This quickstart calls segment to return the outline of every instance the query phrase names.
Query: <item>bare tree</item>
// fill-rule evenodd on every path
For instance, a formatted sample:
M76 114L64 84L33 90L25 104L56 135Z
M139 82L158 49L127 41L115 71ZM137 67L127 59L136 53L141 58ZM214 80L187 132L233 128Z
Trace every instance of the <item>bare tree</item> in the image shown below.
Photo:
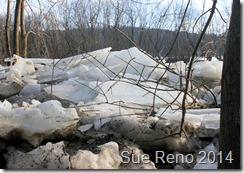
M240 0L233 0L231 19L229 29L227 40L226 49L224 57L224 61L222 79L221 107L220 135L220 151L222 155L221 159L219 162L219 169L240 169L240 156L241 152L240 147L240 89Z
M22 0L16 0L15 12L14 27L14 39L13 37L14 50L13 48L14 52L12 53L19 55L19 32L20 18L21 8L21 4Z
M25 0L22 0L21 5L21 16L20 14L21 20L21 34L22 40L21 38L22 42L22 56L26 58L27 56L27 43L28 35L29 31L27 34L25 27Z
M10 0L8 0L7 9L7 15L5 28L6 34L6 42L7 52L7 56L10 57L12 56L11 46L10 29L10 20L11 22L10 15Z

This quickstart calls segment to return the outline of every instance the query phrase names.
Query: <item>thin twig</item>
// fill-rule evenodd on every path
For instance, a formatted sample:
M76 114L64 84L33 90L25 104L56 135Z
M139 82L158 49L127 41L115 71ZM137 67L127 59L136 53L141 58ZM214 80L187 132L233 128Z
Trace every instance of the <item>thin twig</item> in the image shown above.
M169 50L162 59L166 58L171 52L175 44L179 34L184 21L186 13L188 9L190 2L190 0L188 0L187 6L186 7L182 18L181 21L180 25L178 29L175 37L171 46Z
M187 93L188 91L189 83L190 79L191 71L193 65L194 59L196 55L198 48L207 29L210 23L214 13L215 8L217 1L218 0L214 0L213 3L210 15L199 38L196 46L192 55L192 58L191 58L187 74L186 80L186 84L183 97L182 104L182 117L181 121L180 136L182 133L185 117L186 111L186 105L185 105Z

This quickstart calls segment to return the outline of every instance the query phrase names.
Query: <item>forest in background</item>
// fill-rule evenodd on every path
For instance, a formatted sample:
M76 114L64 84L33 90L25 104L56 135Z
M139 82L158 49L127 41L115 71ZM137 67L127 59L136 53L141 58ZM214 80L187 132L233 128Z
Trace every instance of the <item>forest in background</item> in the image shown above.
M169 1L168 4L160 4L164 1L159 1L158 4L142 3L134 1L119 0L115 1L92 1L86 0L82 1L70 1L60 0L46 4L42 4L39 0L39 10L35 10L28 0L17 0L15 3L9 1L8 11L8 15L4 14L0 15L0 41L1 59L11 56L14 53L24 57L51 58L62 58L107 47L111 47L115 50L126 49L132 47L134 43L154 57L170 57L173 62L180 60L188 61L194 49L196 43L201 31L204 26L209 9L204 6L202 8L202 12L200 12L190 3L187 11L185 11L186 5L184 1L178 2ZM215 14L211 23L198 49L197 56L209 58L215 55L219 60L223 56L226 39L229 14L226 6L226 14L221 14L218 9ZM8 53L6 34L9 30L9 42L11 53ZM23 50L26 46L26 53L16 51L16 42L19 42L18 49ZM16 32L16 26L20 26L19 27L19 36Z

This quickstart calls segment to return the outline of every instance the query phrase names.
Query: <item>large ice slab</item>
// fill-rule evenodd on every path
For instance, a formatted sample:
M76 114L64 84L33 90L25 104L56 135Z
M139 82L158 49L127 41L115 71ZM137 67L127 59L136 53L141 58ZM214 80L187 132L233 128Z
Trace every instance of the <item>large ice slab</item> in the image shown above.
M78 150L77 154L70 157L70 160L72 169L118 169L122 161L122 159L119 153L119 147L117 143L115 142L109 142L102 145L98 146L100 149L101 150L99 154L95 154L90 151L84 150Z
M68 135L70 131L74 128L79 119L76 110L73 108L68 108L66 109L62 107L60 102L52 100L40 104L34 107L30 108L26 108L22 107L10 110L11 111L6 111L6 108L0 106L0 114L1 112L0 121L0 137L8 139L10 137L16 136L26 140L34 146L39 145L43 139L51 138L53 133L63 136Z
M217 134L219 133L220 123L220 109L218 108L215 108L211 109L190 109L186 111L185 118L185 122L188 122L192 124L197 129L198 136L203 137L213 137ZM165 108L161 108L157 114L156 115L169 120L172 120L180 122L182 118L182 114L181 110L177 111L174 111L169 109L166 111L165 112Z
M104 94L100 94L96 97L95 101L100 102L108 102L106 101L113 102L120 101L126 103L133 103L145 105L153 105L154 102L156 106L160 106L167 105L171 103L176 105L180 105L182 102L183 95L180 91L174 90L165 86L161 85L156 85L156 83L150 82L145 82L140 84L136 84L128 80L121 80L119 81L108 81L101 84L100 84L98 89L96 90L102 90ZM187 97L187 102L192 102L193 100L189 97ZM157 88L155 93L155 90L156 86ZM154 92L156 96L154 97Z
M207 84L210 88L214 87L219 84L220 81L222 76L222 72L223 62L218 60L215 58L213 58L212 61L207 61L197 62L193 64L192 73L193 80L194 79L198 81L198 82ZM199 83L195 83L195 85L200 85Z
M98 92L92 88L90 86L90 82L88 81L79 80L78 78L72 78L68 80L52 86L52 94L60 98L71 101L75 103L77 103L81 101L84 102L93 101L96 97L98 94ZM49 94L51 94L51 86L47 87L43 89Z
M14 95L20 92L23 88L23 86L21 84L9 81L0 81L0 98L6 98Z
M23 96L31 96L29 95L40 93L41 89L41 88L40 84L36 84L31 83L27 84L20 92L20 95Z
M38 82L38 83L42 84L43 83L54 83L66 80L68 79L68 75L67 72L61 69L54 67L56 68L50 67L46 67L41 70L43 71L38 72L37 76L36 74L36 78Z
M149 78L158 79L164 74L166 75L164 67L162 65L158 65L156 69L157 62L149 57L136 47L131 48L119 51L113 51L108 55L109 56L96 58L96 61L94 61L94 64L99 67L107 67L109 68L117 65L117 67L110 70L115 74L119 74L120 73L124 74L127 73L142 76L142 79L147 79Z
M103 58L108 56L109 53L112 48L111 47L107 47L109 48L106 48L85 53L78 55L73 56L62 59L61 59L55 63L55 66L58 67L62 67L64 69L69 69L75 67L76 67L82 64L85 65L92 65L96 62L93 60Z
M32 61L28 59L25 59L19 56L14 54L12 60L15 64L12 66L11 66L9 71L7 75L7 79L11 81L14 81L22 84L21 78L25 76L30 75L36 72L35 71L34 65Z
M64 150L64 144L65 143L61 142L54 144L53 144L49 142L44 146L40 146L37 148L29 152L25 153L16 149L11 147L5 155L6 161L7 159L7 164L6 169L69 169L70 167L69 154L67 154Z

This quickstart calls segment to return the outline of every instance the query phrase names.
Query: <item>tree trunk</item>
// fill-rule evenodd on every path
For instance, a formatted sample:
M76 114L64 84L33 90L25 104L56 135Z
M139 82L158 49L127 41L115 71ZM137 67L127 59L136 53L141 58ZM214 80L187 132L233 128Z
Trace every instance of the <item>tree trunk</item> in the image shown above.
M222 79L221 107L220 130L220 153L222 150L222 159L220 158L220 162L223 162L219 164L219 169L240 169L240 156L241 152L240 147L240 0L233 0L231 18L225 51L224 60Z
M19 27L20 19L21 1L23 0L16 0L15 14L14 25L14 37L13 41L14 45L14 54L15 54L19 55Z
M8 0L7 9L7 13L6 24L5 28L6 34L6 44L7 52L7 56L10 57L12 56L11 48L10 33L10 0Z
M21 36L22 46L21 44L22 48L22 55L25 59L27 56L27 42L28 34L26 33L25 26L25 20L24 9L25 11L24 4L25 0L22 0L21 5Z

